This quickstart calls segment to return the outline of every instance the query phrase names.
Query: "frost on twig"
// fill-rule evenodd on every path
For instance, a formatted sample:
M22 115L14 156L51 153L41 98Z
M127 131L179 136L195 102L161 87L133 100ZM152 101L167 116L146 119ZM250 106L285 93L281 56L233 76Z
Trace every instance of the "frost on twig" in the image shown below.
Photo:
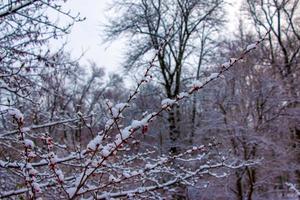
M286 184L290 189L292 191L299 197L300 197L300 190L298 189L297 188L295 184L291 183L286 183Z
M231 158L224 158L217 154L215 161L211 159L214 146L208 145L194 146L177 155L169 155L159 154L156 147L141 152L132 150L139 140L140 133L145 134L151 126L151 122L159 117L162 113L171 109L175 105L185 100L195 93L205 87L211 82L222 78L225 72L243 57L244 53L240 57L229 60L218 73L213 73L202 80L198 80L192 83L187 90L180 93L172 99L167 98L162 100L156 111L142 116L135 116L130 119L123 113L128 109L133 107L133 101L138 93L142 84L146 83L145 78L149 76L150 71L154 64L155 58L150 64L146 71L144 76L135 89L129 96L127 100L117 104L107 101L108 115L106 122L102 129L83 145L72 150L56 145L55 141L60 139L51 136L47 133L41 132L39 136L34 138L30 132L42 129L51 130L51 126L72 122L80 124L84 118L57 121L57 123L45 123L44 125L24 126L26 117L19 110L11 109L7 112L15 121L17 125L16 129L24 150L24 158L21 163L9 160L0 161L0 167L9 170L21 170L26 181L27 188L22 188L1 193L0 198L12 197L19 195L29 194L33 197L46 196L48 191L61 195L65 198L75 199L81 196L91 196L96 193L97 199L126 197L141 198L145 195L154 194L158 195L175 193L176 185L181 184L194 187L205 176L216 178L222 178L229 175L228 171L223 173L223 169L232 170L252 165L256 165L258 161L242 161L236 162ZM5 137L14 135L8 131ZM80 116L85 116L81 112Z

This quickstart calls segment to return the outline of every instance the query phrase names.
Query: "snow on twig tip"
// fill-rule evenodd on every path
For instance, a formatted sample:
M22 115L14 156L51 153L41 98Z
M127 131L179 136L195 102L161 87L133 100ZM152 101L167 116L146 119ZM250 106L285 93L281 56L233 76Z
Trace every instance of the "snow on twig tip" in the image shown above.
M24 119L24 117L20 110L19 110L15 108L9 108L8 110L8 114L13 117L20 121L23 121Z
M87 148L88 150L92 150L93 151L97 149L100 145L102 141L103 137L104 136L98 135L88 143Z
M178 99L182 99L187 97L190 95L186 92L182 92L178 94L177 97Z
M211 73L211 74L208 78L208 80L211 80L216 78L221 74L217 73Z
M24 141L24 145L28 148L34 148L34 142L33 141L29 139L25 139Z
M176 102L176 100L168 98L164 99L161 101L161 105L163 109L164 108L174 105Z
M246 51L249 51L256 48L257 44L258 43L253 43L251 44L246 47Z

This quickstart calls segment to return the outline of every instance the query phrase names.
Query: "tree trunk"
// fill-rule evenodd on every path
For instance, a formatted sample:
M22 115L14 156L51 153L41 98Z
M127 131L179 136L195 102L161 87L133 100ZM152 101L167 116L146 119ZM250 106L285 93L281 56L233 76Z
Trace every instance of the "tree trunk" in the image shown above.
M176 110L172 110L169 112L169 116L168 120L169 124L169 135L171 144L170 145L170 153L174 154L178 154L180 151L179 143L178 142L180 138L180 133L178 121L178 115L177 117L179 110L178 112L176 108Z

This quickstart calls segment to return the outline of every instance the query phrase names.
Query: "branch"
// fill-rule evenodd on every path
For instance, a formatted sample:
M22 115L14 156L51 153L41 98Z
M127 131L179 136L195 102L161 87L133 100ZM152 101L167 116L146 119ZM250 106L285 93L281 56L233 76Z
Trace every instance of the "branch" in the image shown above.
M14 6L10 5L11 6L7 9L0 12L0 18L5 17L11 14L15 13L19 10L25 7L29 6L38 1L39 0L28 0L26 1L22 1L19 3L15 3L15 5Z

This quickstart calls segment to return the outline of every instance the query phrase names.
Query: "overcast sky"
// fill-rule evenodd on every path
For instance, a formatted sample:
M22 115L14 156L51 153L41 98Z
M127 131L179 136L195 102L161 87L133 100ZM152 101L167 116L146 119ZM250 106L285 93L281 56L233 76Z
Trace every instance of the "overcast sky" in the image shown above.
M101 24L104 24L107 20L105 16L105 11L107 7L111 0L69 0L66 4L62 4L66 10L71 10L72 14L80 13L82 17L86 17L85 21L78 23L76 23L72 29L71 34L67 36L67 42L68 40L67 49L71 53L74 58L80 56L82 52L85 52L85 56L81 60L81 64L87 64L89 59L96 62L98 66L105 67L108 71L113 72L120 71L121 69L122 56L126 49L123 41L117 41L113 43L106 43L104 46L101 36ZM232 21L230 26L228 27L232 30L237 19L236 20L237 13L237 9L233 9L232 7L229 7L230 11L228 16ZM232 3L236 8L239 7L241 0L228 0L228 2ZM57 46L63 42L59 40L54 42L55 46Z
M68 37L63 40L67 39L68 43L67 46L67 50L71 52L72 56L75 58L79 56L85 51L85 56L81 60L81 64L87 64L89 60L96 62L98 66L104 67L109 71L118 71L122 68L120 66L122 59L122 54L124 51L124 47L123 42L119 41L112 43L107 43L103 46L103 41L100 35L101 33L101 25L107 21L104 14L107 4L111 0L70 0L62 6L67 10L71 10L71 13L76 14L79 12L82 17L86 17L86 20L75 24L72 29L71 34L67 36ZM53 46L58 46L62 43L62 39L57 41L55 41Z

